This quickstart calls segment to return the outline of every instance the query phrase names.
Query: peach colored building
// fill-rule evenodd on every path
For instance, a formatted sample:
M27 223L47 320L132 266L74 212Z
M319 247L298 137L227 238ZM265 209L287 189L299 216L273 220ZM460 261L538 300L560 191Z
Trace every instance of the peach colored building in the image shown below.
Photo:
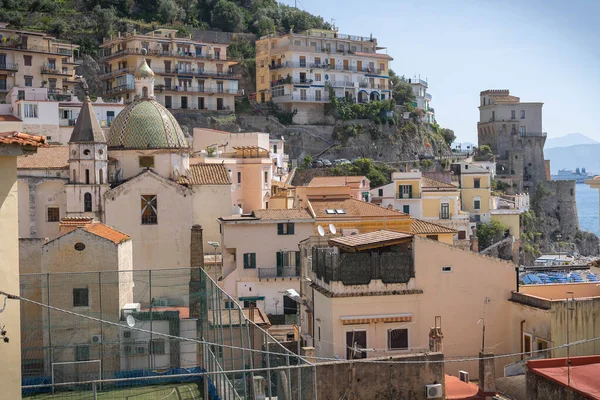
M45 142L45 138L17 132L5 132L0 134L0 251L2 262L0 262L0 290L15 295L19 295L19 255L18 232L18 211L19 205L17 183L17 157L34 151ZM0 316L0 323L7 332L9 342L5 343L4 338L0 338L0 358L4 364L3 371L0 375L0 385L3 397L13 399L21 399L21 353L20 304L14 300L7 300L7 305Z
M315 177L308 184L309 187L327 187L346 186L350 187L350 191L351 197L357 200L367 201L370 188L370 180L364 176L321 176Z
M482 332L480 320L485 316L486 331L484 347L498 354L518 352L520 347L520 336L512 317L513 307L508 300L515 285L515 266L510 263L409 234L383 230L346 237L333 236L312 238L302 243L303 264L312 285L303 285L303 294L313 312L302 312L303 332L308 332L307 341L316 348L317 355L323 357L368 358L430 350L430 328L441 322L441 350L446 358L478 354L482 345ZM466 362L445 364L446 372L455 376L460 369L476 374L478 364ZM496 366L497 375L502 376L502 367L516 359L498 359Z

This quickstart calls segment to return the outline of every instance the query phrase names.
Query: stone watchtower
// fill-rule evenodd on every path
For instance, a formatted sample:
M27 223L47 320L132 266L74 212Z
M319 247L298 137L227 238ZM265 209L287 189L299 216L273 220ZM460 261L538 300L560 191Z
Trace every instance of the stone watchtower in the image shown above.
M70 174L69 181L66 186L67 202L67 217L92 217L99 221L104 222L104 195L110 187L108 180L108 156L106 139L103 131L99 124L88 94L87 86L83 80L85 96L77 121L69 141L69 162Z
M521 102L519 97L511 95L509 90L488 90L480 92L480 119L478 123L478 145L489 145L492 151L497 157L497 177L510 184L515 192L526 190L533 192L537 183L549 180L543 150L546 139L546 134L542 128L542 112L543 102Z

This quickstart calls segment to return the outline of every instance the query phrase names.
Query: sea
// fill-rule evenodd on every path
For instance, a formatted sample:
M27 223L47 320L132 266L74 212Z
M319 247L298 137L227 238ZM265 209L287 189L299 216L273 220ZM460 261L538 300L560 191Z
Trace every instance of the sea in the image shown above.
M576 185L576 194L577 206L580 229L594 233L600 237L599 201L599 189L593 189L586 184L581 183Z

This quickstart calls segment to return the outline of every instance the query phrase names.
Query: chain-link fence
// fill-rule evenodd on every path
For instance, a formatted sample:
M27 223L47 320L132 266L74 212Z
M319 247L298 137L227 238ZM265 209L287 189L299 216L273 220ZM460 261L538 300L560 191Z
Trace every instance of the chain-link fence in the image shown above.
M312 365L277 342L266 330L269 326L268 317L258 308L243 308L220 288L202 269L166 269L162 270L39 274L21 275L21 304L23 395L43 399L122 399L254 399L271 398L288 399L314 399L315 370Z

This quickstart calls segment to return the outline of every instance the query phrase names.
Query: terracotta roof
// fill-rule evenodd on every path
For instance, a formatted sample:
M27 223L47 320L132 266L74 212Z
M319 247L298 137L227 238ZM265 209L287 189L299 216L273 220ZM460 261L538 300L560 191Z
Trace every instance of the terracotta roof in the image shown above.
M410 215L391 209L385 208L369 203L351 198L339 199L309 199L309 203L314 211L316 219L338 219L364 217L377 217L400 218L408 218ZM326 213L326 210L333 210L337 212L334 213ZM343 213L337 213L338 210L343 210Z
M458 231L454 229L441 225L421 220L415 218L411 224L411 232L415 234L446 234L444 233L452 234L456 234Z
M60 227L83 227L93 222L93 218L91 217L65 217L60 220Z
M567 358L542 359L527 361L527 368L529 372L535 374L563 387L570 386L570 389L586 398L593 399L600 399L600 384L597 377L600 372L600 356L580 356L580 357L570 357L571 368L570 369L570 385L569 382L567 368Z
M130 236L125 234L110 227L102 223L96 222L88 225L82 228L85 231L106 239L111 241L116 244L119 244L125 241L130 240Z
M224 164L193 164L195 165L190 165L189 176L183 176L178 181L179 184L188 185L230 185L231 181L227 170Z
M32 135L15 131L10 132L0 132L0 144L18 144L22 146L36 147L40 147L46 145L46 137L42 136Z
M295 187L293 186L281 181L272 179L271 182L271 186L276 187L283 189L290 189Z
M69 163L69 150L68 146L52 146L48 147L39 148L35 154L32 154L25 157L19 157L17 160L17 168L22 169L68 169Z
M454 185L437 180L431 178L423 177L422 178L422 187L425 188L444 188L459 189Z
M444 380L446 393L446 399L458 400L485 399L486 397L482 394L479 393L479 388L476 384L472 383L467 383L462 381L458 378L450 375L446 375Z
M18 118L12 115L0 115L0 121L3 122L21 122L21 119Z
M313 220L312 216L307 209L262 209L258 210L253 211L254 216L263 220Z
M405 239L413 237L413 235L407 233L383 230L380 230L367 233L347 236L337 237L329 239L329 244L358 250L362 247L381 247L394 244Z
M316 187L339 186L345 186L350 183L359 183L363 180L369 180L364 176L319 176L313 178L308 185L310 187Z

